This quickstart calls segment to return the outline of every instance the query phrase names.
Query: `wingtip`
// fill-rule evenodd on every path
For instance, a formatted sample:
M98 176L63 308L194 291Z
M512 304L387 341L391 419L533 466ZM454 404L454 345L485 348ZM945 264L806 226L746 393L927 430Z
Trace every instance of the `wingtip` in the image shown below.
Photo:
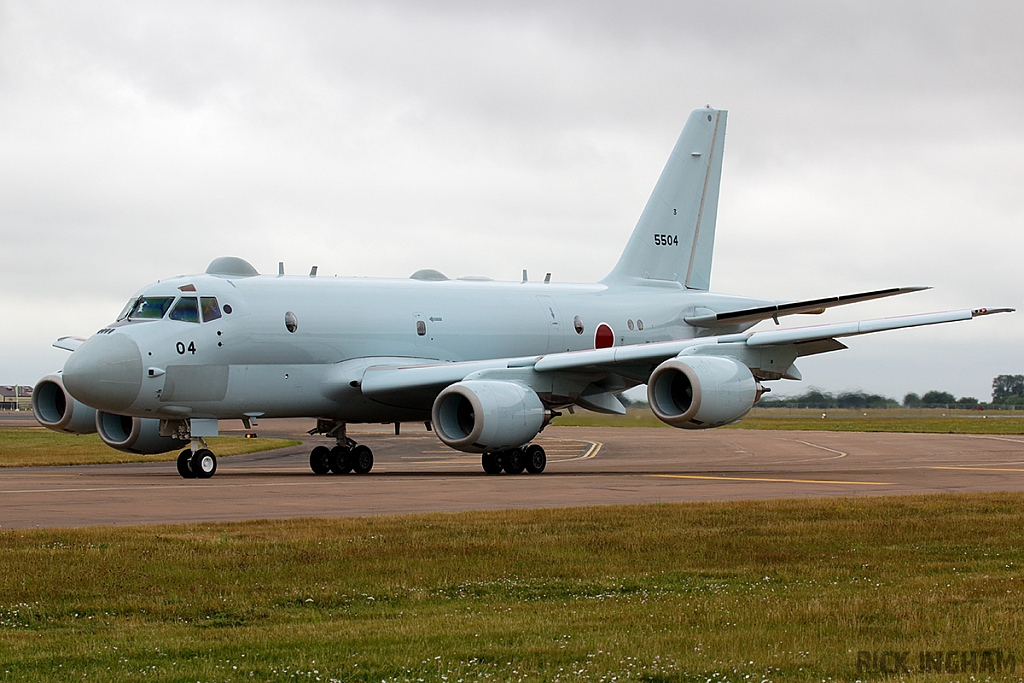
M1015 312L1017 310L1013 308L979 308L971 310L972 317L977 317L994 314Z

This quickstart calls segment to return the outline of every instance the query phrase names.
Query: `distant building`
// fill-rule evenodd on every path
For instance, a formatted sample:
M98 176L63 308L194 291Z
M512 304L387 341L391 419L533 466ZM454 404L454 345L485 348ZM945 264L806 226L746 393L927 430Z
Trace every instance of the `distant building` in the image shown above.
M0 410L31 410L31 399L33 387L20 385L0 385Z

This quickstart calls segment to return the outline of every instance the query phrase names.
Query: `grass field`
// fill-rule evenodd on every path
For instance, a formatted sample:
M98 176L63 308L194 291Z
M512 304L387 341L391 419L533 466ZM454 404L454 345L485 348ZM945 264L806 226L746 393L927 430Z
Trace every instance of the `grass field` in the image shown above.
M908 414L897 410L889 411L879 410L862 412L853 410L808 410L779 412L769 411L756 411L749 414L737 423L723 428L735 429L878 432L994 434L1024 434L1024 417L993 415L980 415L976 412L965 411L961 414L943 414L938 411L930 415ZM575 415L564 414L553 421L553 425L574 426L644 427L672 428L659 420L646 408L632 408L622 417L605 415L579 410Z
M809 681L881 679L880 675L857 671L858 652L907 652L906 666L917 669L920 652L973 652L976 672L950 677L903 672L901 680L1021 680L1024 663L1024 494L693 504L490 512L363 519L307 520L165 527L0 531L0 680L335 681L728 681Z
M72 465L137 462L166 461L176 459L178 451L162 454L145 456L118 451L104 444L96 434L82 435L65 434L40 427L0 427L0 467L59 465ZM302 443L296 440L272 439L265 438L251 439L231 436L213 438L206 440L218 457L275 449Z

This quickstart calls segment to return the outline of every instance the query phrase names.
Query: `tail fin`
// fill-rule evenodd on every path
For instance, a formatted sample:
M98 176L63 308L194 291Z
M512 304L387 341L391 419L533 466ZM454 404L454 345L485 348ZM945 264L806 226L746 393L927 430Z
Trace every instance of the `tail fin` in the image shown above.
M707 108L695 110L691 113L629 241L616 266L602 282L609 285L635 283L640 280L663 280L679 282L689 289L709 290L727 111Z

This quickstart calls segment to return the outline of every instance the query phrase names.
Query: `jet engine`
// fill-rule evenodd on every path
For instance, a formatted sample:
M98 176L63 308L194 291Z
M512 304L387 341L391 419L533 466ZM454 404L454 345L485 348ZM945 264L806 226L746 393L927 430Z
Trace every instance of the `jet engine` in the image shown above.
M763 390L746 366L730 358L694 356L673 358L664 362L655 369L648 382L648 399L652 410L659 419L672 426L687 429L702 429L716 427L736 421L745 415L759 399Z
M89 434L97 431L95 421L96 411L75 399L65 390L61 374L52 374L44 377L35 385L32 396L32 406L35 417L40 424L52 430L76 434Z
M162 453L183 448L188 445L189 441L159 435L160 419L124 416L100 411L96 413L95 427L104 443L111 447L124 452L147 455Z
M468 380L450 385L437 396L432 409L433 428L441 441L454 449L473 453L496 452L511 450L527 443L538 434L544 423L545 409L537 394L526 385L511 381Z

